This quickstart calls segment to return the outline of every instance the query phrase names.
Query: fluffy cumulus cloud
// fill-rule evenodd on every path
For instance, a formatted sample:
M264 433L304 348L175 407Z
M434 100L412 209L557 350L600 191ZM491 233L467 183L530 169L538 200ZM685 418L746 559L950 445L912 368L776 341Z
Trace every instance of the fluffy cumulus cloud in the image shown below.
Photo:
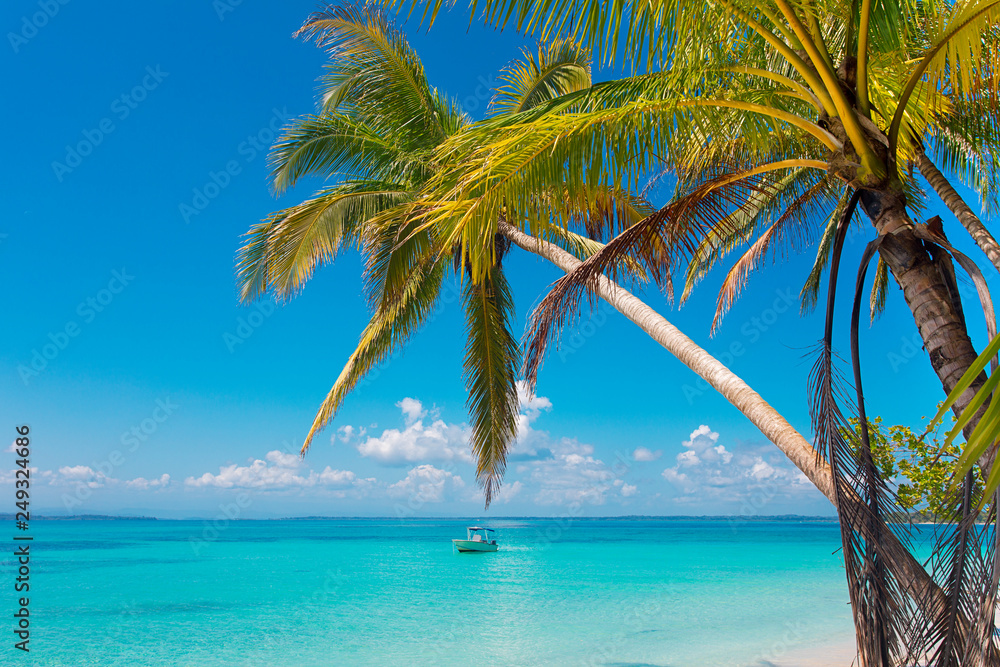
M404 421L403 428L384 429L380 435L366 436L366 430L347 425L340 428L334 438L343 442L354 441L358 452L365 457L387 466L414 464L455 462L469 464L473 463L470 445L470 428L465 424L450 424L437 417L434 411L428 411L418 399L407 397L397 403ZM545 445L547 435L533 429L532 424L544 412L551 410L552 404L547 397L529 395L523 384L518 383L518 392L520 407L517 423L517 437L508 454L508 458L511 462L548 458L553 454Z
M398 499L406 498L415 503L438 503L450 500L464 499L466 486L461 477L449 471L437 468L429 464L424 464L411 469L403 479L389 486L387 490L390 497Z
M769 500L779 496L786 498L813 491L813 487L802 473L783 460L780 453L771 446L743 447L731 451L719 442L719 434L706 425L701 425L692 432L688 440L683 442L683 451L676 456L675 465L664 470L662 475L678 492L677 502L699 502L707 500L742 502L741 513L752 513L763 508L752 505L767 503L752 500L762 498Z
M343 443L348 443L357 438L364 438L368 430L365 427L357 428L351 425L346 425L339 428L331 439L332 442L339 441Z
M633 460L639 462L650 462L658 460L662 455L662 450L653 451L645 447L638 447L633 451L632 456Z
M267 453L264 459L256 459L243 466L235 464L221 467L218 474L205 473L199 477L188 477L185 481L186 486L196 488L233 488L263 490L286 490L312 488L344 489L349 488L363 489L374 484L376 480L372 478L362 479L350 471L333 469L327 466L320 474L313 470L306 470L304 461L295 454L275 450Z
M440 419L433 419L425 423L428 413L418 399L405 398L397 404L404 418L405 425L404 429L385 429L379 437L368 437L356 446L361 455L385 465L404 465L408 463L419 463L453 461L471 462L468 431L464 425L448 424Z

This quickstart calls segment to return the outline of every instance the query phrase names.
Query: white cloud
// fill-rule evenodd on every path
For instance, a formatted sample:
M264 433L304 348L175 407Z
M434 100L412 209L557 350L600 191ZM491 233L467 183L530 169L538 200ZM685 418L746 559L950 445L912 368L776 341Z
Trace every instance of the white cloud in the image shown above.
M424 410L420 401L412 398L406 397L396 404L402 411L406 419L407 424L415 422L426 416L426 411Z
M395 498L408 498L421 503L436 503L454 499L460 492L466 488L465 482L458 476L448 471L436 468L432 465L426 464L410 469L405 478L388 487L388 495Z
M185 481L186 486L198 488L212 487L221 488L238 488L264 490L298 489L316 487L366 487L375 483L374 478L360 479L351 471L335 470L327 466L321 474L311 470L306 472L303 459L295 454L274 450L267 453L264 460L257 459L244 466L234 464L220 467L219 474L205 473L199 477L188 477Z
M519 414L517 420L517 434L515 442L508 453L508 460L515 461L550 458L552 454L547 446L548 436L547 432L536 431L532 426L542 413L551 411L552 403L547 397L530 394L524 381L517 381L517 389L519 404Z
M170 484L170 474L163 474L157 479L148 480L142 477L139 477L125 482L126 488L141 490L160 489L164 488Z
M43 480L54 486L85 487L91 489L96 489L110 487L122 487L132 490L138 490L159 489L168 486L170 482L170 474L163 474L158 478L148 479L140 477L130 480L121 480L111 476L101 470L94 470L91 466L81 465L59 467L56 471L31 469L32 478ZM8 478L0 473L0 483L11 481L13 477Z
M719 434L702 424L682 444L685 449L676 456L676 464L664 470L661 475L680 493L675 502L701 502L707 500L719 500L744 503L740 513L754 513L763 508L747 505L749 498L767 497L768 501L780 496L785 499L814 489L802 473L785 461L780 453L769 444L759 447L740 447L734 453L718 443ZM764 494L759 493L762 488L768 491Z
M402 414L404 425L402 429L396 428L386 429L378 436L366 436L366 429L359 430L352 426L342 426L334 437L342 442L355 441L358 452L365 457L387 466L447 462L473 463L470 444L471 429L465 424L450 424L439 418L434 410L428 411L418 399L407 397L396 403ZM531 425L542 413L551 410L552 405L548 398L528 394L523 383L517 385L520 409L517 421L517 436L507 455L511 462L551 457L551 452L544 446L548 435L534 430Z
M521 481L515 481L512 483L504 484L501 488L499 493L496 497L495 502L505 504L509 503L513 499L520 494L524 487Z
M535 429L535 423L543 414L552 410L552 403L547 397L528 394L524 383L518 383L519 410L517 436L508 453L510 470L497 498L499 504L528 496L538 505L564 505L573 502L600 505L614 499L618 503L639 493L636 484L624 485L621 479L628 471L633 461L628 454L621 454L615 462L607 463L594 456L593 447L569 438L553 441L548 432ZM414 464L405 478L387 487L388 496L419 498L426 502L438 502L452 496L465 500L479 498L479 492L474 485L467 485L451 465L473 463L469 442L470 430L467 425L450 424L438 418L417 399L408 397L397 403L404 423L404 427L383 430L379 436L371 435L355 445L360 454L384 465ZM645 451L654 460L662 453ZM342 427L340 435L355 433Z
M616 478L628 471L627 462L618 462L613 469L593 455L594 451L592 445L582 444L573 439L564 438L552 446L552 458L527 462L518 467L519 472L526 473L533 486L538 489L533 500L540 505L562 505L572 503L604 505L608 498L608 494L615 486Z
M426 414L419 401L407 398L397 404L403 413L406 423L405 429L385 429L379 437L369 437L363 442L357 445L357 450L362 456L371 458L385 465L396 465L408 463L423 463L433 461L457 461L472 462L469 444L468 427L446 423L439 419L425 426L422 417Z
M318 482L325 485L334 486L350 486L358 483L359 480L354 472L345 470L337 470L327 466L319 475Z
M645 447L638 447L633 451L632 456L633 460L640 462L651 462L659 459L662 455L662 450L653 451Z
M346 425L338 428L336 433L331 438L331 442L334 443L338 440L343 443L347 443L356 438L362 438L366 435L367 429L363 427L358 429L351 425Z
M56 485L65 484L82 484L92 489L102 488L107 485L117 483L117 479L109 477L103 471L95 471L90 466L78 465L76 466L62 466L50 477L50 484Z

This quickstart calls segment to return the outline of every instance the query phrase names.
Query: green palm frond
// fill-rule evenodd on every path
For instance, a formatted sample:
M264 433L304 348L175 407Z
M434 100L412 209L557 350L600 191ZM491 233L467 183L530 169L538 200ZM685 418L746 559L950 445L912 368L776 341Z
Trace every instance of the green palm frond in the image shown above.
M348 360L333 386L319 408L301 449L303 454L307 451L316 434L334 418L345 398L367 374L391 356L424 322L433 309L440 290L444 274L444 264L431 256L427 256L413 268L405 284L399 286L393 298L384 299L385 306L376 310L362 334L357 347Z
M878 261L870 297L870 314L872 324L881 315L885 308L889 282L888 264L880 257Z
M588 88L591 84L590 53L571 40L557 39L546 46L539 45L537 55L523 49L523 60L516 61L502 71L499 78L505 84L496 90L490 107L494 113L508 114L521 112L565 94Z
M471 422L471 444L477 463L477 478L484 490L486 503L490 503L498 491L506 466L507 454L517 435L519 400L516 386L521 357L519 343L509 330L514 317L513 299L503 272L498 264L481 282L466 281L463 296L465 302L468 338L464 366L464 375L468 392L467 404Z
M987 215L997 215L1000 211L1000 109L994 110L983 104L961 102L953 106L953 112L942 120L933 138L932 149L937 160L945 171L954 174L969 187L977 192Z
M369 178L389 178L401 182L411 181L420 177L423 171L417 155L408 155L405 147L392 143L391 137L356 119L343 114L326 113L318 116L303 116L293 122L274 146L269 156L273 187L278 194L295 185L300 178L307 175L362 174Z
M815 308L819 295L819 290L823 274L829 263L832 249L833 249L837 226L851 198L851 193L843 193L838 201L836 206L827 219L824 225L824 230L817 245L816 258L800 294L802 315L810 312ZM854 224L852 220L847 224Z
M751 240L762 226L767 226L819 182L827 180L827 175L814 169L793 168L787 174L770 177L770 187L751 194L747 202L732 212L727 220L709 230L701 240L688 265L684 288L680 300L682 304L689 298L695 285L735 249ZM678 180L678 187L693 188L697 182L689 177ZM826 188L832 191L832 186L827 182Z
M888 135L891 149L896 146L904 115L908 109L914 91L923 84L940 91L947 84L951 96L957 98L973 98L987 93L986 98L996 101L1000 98L1000 50L991 47L991 42L983 36L989 35L1000 21L1000 0L964 0L950 5L937 5L942 10L925 23L930 44L909 73L890 125ZM921 112L926 115L937 110L933 103L936 98L932 98Z
M278 299L288 299L295 295L318 267L331 261L345 244L356 244L360 241L359 227L364 221L399 204L410 196L406 189L391 183L365 181L349 181L320 192L315 197L295 206L273 213L268 219L252 228L247 242L237 254L237 279L241 300L248 302L271 290Z
M380 132L405 135L410 146L432 146L443 139L445 134L436 115L438 109L421 62L402 34L380 11L367 7L340 6L328 8L312 15L296 34L313 40L331 53L331 63L323 79L324 111L350 110L360 115Z
M816 214L831 210L836 200L830 183L823 177L795 198L783 205L783 211L757 238L729 270L720 288L715 316L712 325L713 332L717 330L724 315L730 308L745 286L751 273L761 265L768 254L774 256L783 250L787 251L807 245L817 236Z

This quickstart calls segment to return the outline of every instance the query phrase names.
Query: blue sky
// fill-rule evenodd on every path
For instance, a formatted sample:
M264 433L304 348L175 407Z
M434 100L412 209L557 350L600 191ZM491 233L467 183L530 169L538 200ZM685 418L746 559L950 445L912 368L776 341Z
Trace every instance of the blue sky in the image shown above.
M7 2L0 12L4 77L7 84L0 260L7 288L0 295L5 324L0 331L0 429L28 423L33 431L34 509L54 513L139 513L166 517L213 516L239 499L241 517L304 515L484 515L468 453L460 350L464 342L461 309L448 300L408 348L355 392L303 461L293 456L366 320L358 257L347 254L319 272L300 296L286 305L238 306L234 284L234 255L247 228L272 210L309 196L308 186L275 199L267 186L266 150L285 119L314 111L324 53L291 35L316 3L185 2L103 3ZM756 514L828 514L833 511L746 419L622 317L605 306L568 332L563 352L547 359L535 398L524 397L521 437L500 500L487 515ZM795 300L812 260L806 251L758 274L714 338L708 336L719 276L711 276L679 312L653 289L644 298L743 377L805 434L808 430L805 352L822 334L819 316L800 317ZM482 117L496 73L530 40L484 28L458 8L428 30L405 27L434 85L454 95L473 118ZM916 424L941 398L939 385L912 341L916 329L895 287L886 314L861 336L870 409L890 423ZM535 258L514 252L509 261L521 321L559 273ZM860 235L850 242L845 266L855 266L865 240Z

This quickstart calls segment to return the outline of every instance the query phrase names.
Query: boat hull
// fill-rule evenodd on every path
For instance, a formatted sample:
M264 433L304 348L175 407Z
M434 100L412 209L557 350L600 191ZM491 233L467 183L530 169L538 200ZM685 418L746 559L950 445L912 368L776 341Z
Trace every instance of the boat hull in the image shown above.
M498 545L482 542L469 540L453 539L453 543L459 552L496 552L498 549Z

